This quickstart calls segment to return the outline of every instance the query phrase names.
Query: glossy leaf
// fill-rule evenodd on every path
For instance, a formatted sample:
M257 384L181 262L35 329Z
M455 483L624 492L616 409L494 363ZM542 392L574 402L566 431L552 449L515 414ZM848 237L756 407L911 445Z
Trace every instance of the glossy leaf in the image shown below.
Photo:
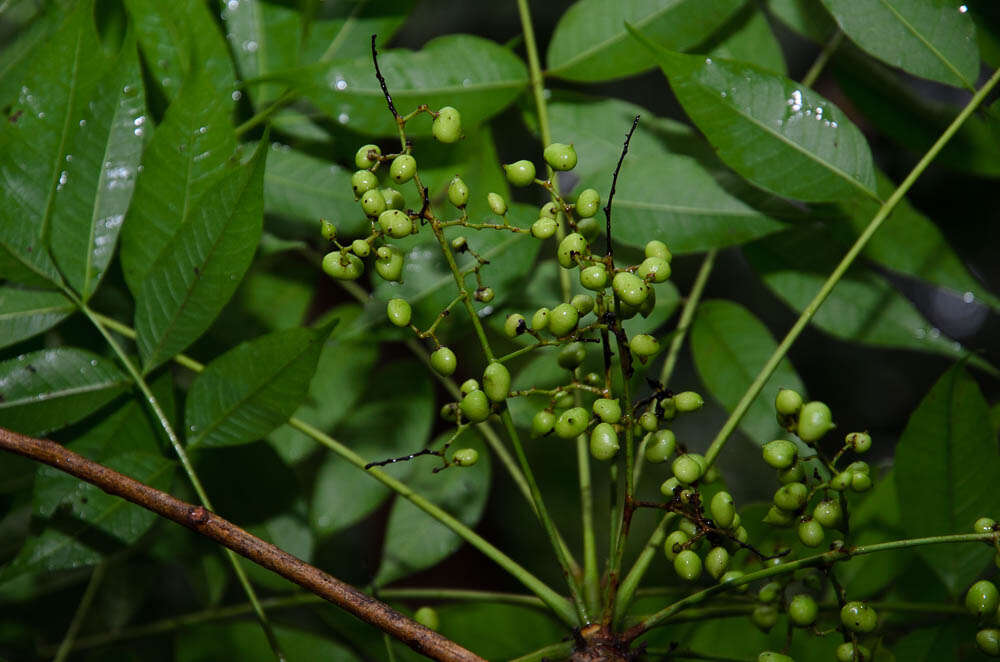
M450 35L429 41L420 51L388 50L379 53L379 64L396 107L401 114L409 113L422 103L434 109L447 105L455 106L461 113L463 125L471 127L495 115L512 102L529 83L526 68L519 58L506 49L488 40L468 35ZM397 135L397 126L387 107L374 72L371 56L347 60L338 60L290 72L280 78L298 85L305 96L334 120L352 130L371 135ZM407 135L426 135L430 130L430 119L424 116L407 124Z
M269 662L274 659L274 655L259 624L248 621L224 624L206 624L182 629L176 636L174 661L179 662L206 662L223 659L238 659L244 662ZM326 662L355 662L359 659L346 648L319 635L282 626L275 626L274 631L279 644L289 659L314 659Z
M834 104L796 82L753 65L671 52L663 49L638 32L633 32L655 55L683 109L715 148L720 158L735 171L758 186L775 194L806 201L829 201L858 196L875 197L875 180L871 154L864 136Z
M769 24L765 15L754 3L750 3L739 12L698 51L704 52L709 46L708 54L715 57L753 63L775 73L787 75L787 67L780 45Z
M741 243L781 230L786 226L730 193L714 179L705 162L721 167L712 157L686 151L684 141L693 139L692 133L685 127L651 117L645 109L617 100L570 103L555 103L550 106L550 120L557 131L555 139L573 143L579 157L579 164L573 172L581 178L576 190L594 186L605 197L621 150L624 134L636 114L641 115L639 127L633 137L628 155L623 164L614 200L612 232L616 241L642 247L651 237L667 241L673 253L684 253ZM617 127L620 131L609 130L609 126Z
M562 627L546 612L518 605L482 602L464 604L442 605L439 609L442 634L482 656L490 660L511 659L560 640L564 636Z
M269 155L264 177L264 210L269 214L300 219L311 227L313 236L318 235L320 218L335 220L340 236L355 236L368 230L369 223L354 198L351 186L351 172L337 164L286 148L275 146Z
M666 49L682 51L699 44L721 26L744 4L744 0L579 0L563 14L555 28L547 53L547 74L574 81L593 82L620 78L636 74L655 66L655 60L649 52L630 38L624 26L627 21Z
M953 626L945 626L929 627L911 632L900 638L892 647L897 660L905 660L909 662L935 662L939 660L954 659L960 659L959 652L959 646L965 638L963 633Z
M236 289L253 256L261 234L263 177L266 149L260 146L250 161L226 177L199 198L189 221L178 229L170 244L149 269L142 282L136 303L136 320L137 342L146 371L150 370L184 349L207 329Z
M53 32L65 16L65 9L50 4L40 8L32 17L25 16L25 23L15 29L12 37L0 52L0 108L17 99L21 84L41 50L47 46ZM12 23L17 23L17 12L12 12L4 17Z
M387 43L402 25L415 4L415 0L360 0L351 4L330 3L317 11L317 16L307 23L303 40L302 62L330 61L336 58L370 57L370 35L377 34L381 43Z
M74 306L61 294L56 292L25 289L8 285L0 287L0 348L8 346L39 334L56 325L74 310Z
M698 307L691 330L691 350L699 376L710 392L728 411L732 411L777 346L768 329L750 312L738 304L724 300L707 300ZM784 437L784 432L777 423L773 406L773 399L779 388L791 388L806 396L804 385L789 361L784 358L740 423L741 429L757 444Z
M134 296L139 296L143 279L161 254L167 251L179 229L197 216L197 200L235 166L233 158L236 144L226 99L219 95L208 75L197 75L187 81L166 112L142 158L142 170L137 179L132 201L122 232L121 262L126 281Z
M1000 458L995 435L989 422L989 408L976 383L960 364L947 371L931 389L910 418L896 448L895 471L903 524L908 537L919 537L967 532L978 517L1000 511L1000 492L983 487L1000 482ZM918 548L918 552L954 595L965 589L990 561L994 551L979 545L951 545L946 547L930 545Z
M405 499L397 497L390 512L383 548L381 564L373 582L377 585L384 586L414 573L431 567L451 555L463 543L458 535ZM475 448L479 453L479 461L471 467L451 467L440 473L434 474L431 469L442 464L440 458L430 456L413 459L414 469L408 482L409 486L468 526L474 527L482 516L490 486L490 458L488 450L477 435L467 431L452 442L448 455L462 448ZM431 444L431 448L440 449L451 433L439 437Z
M64 347L33 352L0 363L0 425L28 435L42 435L82 419L116 397L128 387L129 379L109 361L83 350Z
M238 346L212 361L194 381L187 397L185 423L188 431L187 442L189 446L222 446L244 444L265 436L288 419L305 398L323 343L330 331L330 326L317 330L296 328L275 332Z
M811 39L818 44L822 44L832 37L837 29L837 25L819 0L766 0L767 9L783 23L801 36Z
M333 436L370 461L376 461L419 451L430 441L431 426L437 411L433 404L430 377L426 368L419 364L401 361L389 364L381 370L378 382L369 385L359 406L355 407L351 416L335 429ZM322 537L356 523L377 508L390 494L389 489L332 453L328 453L319 468L314 487L310 517L314 529ZM403 480L414 471L413 463L403 462L386 466L381 469ZM387 383L393 385L389 392L385 391Z
M890 65L901 68L911 74L955 86L973 88L979 73L979 54L972 17L956 4L945 0L821 0L845 34L862 49Z
M58 267L70 285L86 300L95 291L110 263L133 191L144 142L145 99L135 39L130 34L108 73L96 86L87 105L81 109L79 120L74 119L78 128L69 139L52 206L50 247Z

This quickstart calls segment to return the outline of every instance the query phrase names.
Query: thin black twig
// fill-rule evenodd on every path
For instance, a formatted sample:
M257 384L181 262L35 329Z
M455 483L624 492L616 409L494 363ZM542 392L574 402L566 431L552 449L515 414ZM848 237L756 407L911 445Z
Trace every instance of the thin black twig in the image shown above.
M417 457L425 455L432 455L440 457L444 457L442 451L435 451L428 448L425 448L420 451L410 454L379 461L374 461L365 465L364 469L367 470L376 467L385 466L393 463L412 460Z
M390 111L395 119L399 122L399 115L395 107L391 96L388 90L385 79L382 75L378 64L376 42L377 34L371 34L371 47L372 55L376 76L378 80Z
M604 208L606 219L606 233L607 255L613 258L612 245L612 219L611 212L612 204L616 189L617 180L625 157L628 151L630 140L639 123L640 116L636 115L633 120L632 126L627 133L622 150L613 175L612 183L607 202Z

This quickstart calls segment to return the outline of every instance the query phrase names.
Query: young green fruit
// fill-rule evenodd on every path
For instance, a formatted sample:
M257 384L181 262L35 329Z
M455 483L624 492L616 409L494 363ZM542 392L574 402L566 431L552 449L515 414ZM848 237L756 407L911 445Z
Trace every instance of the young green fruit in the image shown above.
M836 527L841 523L842 511L839 500L835 499L825 499L816 504L813 513L813 518L820 523L823 527L830 528Z
M366 144L358 149L355 156L355 164L358 169L369 169L375 165L378 161L378 157L381 156L381 150L377 145L371 144Z
M724 529L728 529L734 522L736 515L735 507L733 498L727 491L720 491L713 496L710 502L710 511L712 518L716 525Z
M799 416L796 433L802 440L808 443L816 442L827 432L834 427L831 411L825 403L818 401L812 401L802 406Z
M517 187L524 187L529 185L534 182L536 173L535 166L531 161L525 160L520 160L510 164L503 165L508 182Z
M590 443L590 451L592 456L597 460L604 461L612 459L617 453L619 449L619 445L618 436L614 428L610 423L603 422L597 424L591 432Z
M360 198L366 192L376 187L378 183L377 177L371 172L367 170L358 170L351 176L351 183L355 198Z
M580 282L583 287L589 290L598 291L603 290L607 283L607 272L606 267L602 264L595 264L581 269L580 276Z
M989 533L993 532L997 522L994 519L986 517L981 517L976 520L973 526L973 533Z
M711 549L705 557L704 566L709 575L718 580L726 572L730 558L728 551L724 547L718 546Z
M464 396L460 402L460 409L465 418L473 422L480 422L485 420L489 417L490 411L490 406L489 401L485 393L481 390L473 390Z
M685 454L677 457L672 464L672 471L675 477L683 484L690 484L696 482L702 475L704 471L703 464L689 454Z
M644 253L645 257L658 257L670 262L672 258L671 253L664 242L657 240L652 240L647 242L644 248Z
M460 391L463 396L477 390L480 390L480 386L477 380L473 378L469 378L462 383L460 387Z
M682 531L676 530L668 535L664 542L664 553L668 560L674 561L681 550L681 546L690 541L690 536Z
M760 605L754 609L751 615L751 622L760 630L765 633L770 631L776 623L779 615L778 609L773 605ZM763 658L766 660L769 658Z
M866 432L852 432L845 436L845 444L854 450L855 453L861 454L866 452L871 448L872 442L871 436Z
M759 589L757 596L759 602L767 604L775 602L781 593L782 591L782 585L773 581L766 584Z
M439 374L443 376L449 376L455 372L457 365L457 359L455 353L450 348L442 346L433 352L430 357L431 367Z
M377 273L384 279L388 281L400 281L402 277L403 265L403 255L397 248L386 246L381 246L376 252L377 258L375 262L375 268Z
M862 602L856 601L852 601L845 604L840 611L841 622L848 630L859 633L868 633L873 631L877 626L877 614L874 609Z
M531 328L536 331L541 331L547 328L550 314L551 312L549 308L543 307L537 310L533 315L531 321Z
M592 409L594 414L604 422L609 423L616 423L621 419L622 413L620 404L617 399L599 398L593 402Z
M589 188L582 191L579 195L576 202L575 208L577 215L581 218L590 218L596 215L599 210L600 202L600 195L594 188Z
M510 338L514 338L527 330L527 324L523 315L516 313L509 315L505 321L504 326L504 334Z
M547 239L553 236L557 230L558 224L556 220L549 218L540 218L531 225L531 232L532 236L538 239Z
M556 416L553 412L546 410L541 410L535 414L532 420L532 437L540 437L548 435L553 431L556 421Z
M779 439L766 443L762 448L762 455L764 460L768 465L777 469L785 469L793 465L797 459L797 448L793 442Z
M1000 657L1000 630L993 628L978 631L976 637L976 644L980 651L989 656L994 657Z
M474 293L474 298L478 301L488 303L494 299L495 293L493 289L489 287L479 287Z
M578 158L572 144L568 145L559 143L552 143L544 149L543 156L548 165L557 171L567 171L572 169L576 166Z
M459 466L466 467L474 465L478 461L479 455L477 450L470 448L464 448L455 451L452 457L452 461Z
M736 581L744 577L745 573L738 570L729 570L723 574L719 581L720 584L724 584ZM742 584L735 587L735 590L742 592L746 592L749 588L748 584Z
M459 111L450 106L445 106L440 109L432 124L432 135L440 142L448 144L454 143L460 139L462 134L461 117Z
M549 331L557 337L562 337L567 335L576 329L579 318L579 312L570 303L562 303L555 307L551 312L549 316Z
M367 241L360 239L356 239L351 243L350 250L359 257L363 258L369 256L371 248Z
M554 429L557 436L564 439L572 439L578 436L584 432L588 426L590 421L590 413L582 407L573 407L563 412L558 418L555 424Z
M830 488L836 491L844 491L850 487L854 473L853 471L846 470L841 472L832 478L830 482Z
M332 251L324 256L322 263L322 269L331 277L341 280L355 280L364 272L364 265L358 257L349 253L338 251Z
M488 365L484 371L483 380L483 390L489 399L494 402L503 402L509 396L511 381L511 376L509 371L503 363L493 362Z
M574 370L582 364L586 358L586 348L582 342L573 342L568 344L560 350L557 359L558 365L562 368L569 370Z
M669 279L671 272L670 263L661 257L647 257L639 266L637 270L637 275L644 280L656 283L662 283Z
M399 298L392 298L387 303L387 315L390 321L395 325L399 327L405 327L409 325L412 311L410 305L406 300Z
M390 178L398 184L404 183L413 178L417 170L417 163L414 157L408 154L402 154L394 159L390 167L389 172Z
M581 317L593 311L595 303L594 298L587 294L577 294L572 297L570 303L578 312Z
M336 225L325 219L321 221L321 236L331 242L336 238Z
M665 429L649 433L645 450L645 456L646 460L652 463L662 463L669 459L674 452L676 447L676 439L674 433L670 430Z
M763 651L758 655L757 662L794 662L794 659L787 655L781 653L770 651Z
M412 233L414 228L411 220L405 212L394 209L384 211L379 215L378 220L379 225L385 233L394 238L402 238L407 236Z
M659 422L654 411L648 410L639 416L638 422L641 428L647 432L654 432L657 430Z
M469 196L469 189L462 179L456 176L450 182L447 190L449 202L454 206L458 208L464 208L468 202Z
M559 208L554 202L551 201L544 204L539 211L539 218L557 219Z
M810 626L815 622L818 615L818 605L812 597L806 594L798 594L793 597L788 606L788 614L789 618L794 625L801 627L806 627Z
M695 581L701 576L703 565L700 557L692 550L689 549L679 552L674 560L674 569L679 577L687 581Z
M575 232L567 235L560 243L557 250L557 258L560 265L565 268L573 268L576 264L575 258L584 254L588 246L586 239L580 234Z
M784 485L793 482L802 482L805 478L805 471L801 463L798 463L788 468L777 472L777 477L780 483Z
M803 404L803 398L799 393L791 389L783 388L778 391L775 400L775 408L777 413L784 416L793 416L800 410Z
M640 306L649 294L649 287L642 279L631 273L627 272L618 272L612 280L612 288L616 295L624 302L634 306Z
M812 518L804 518L798 523L797 532L800 542L807 547L818 547L824 541L824 530L822 525L816 520Z
M574 406L574 397L572 392L567 390L568 391L562 391L556 394L553 399L553 406L559 409L567 409Z
M853 471L851 477L850 489L855 492L865 492L872 488L873 482L869 474L861 471Z
M781 509L772 504L762 521L771 526L782 528L790 526L794 521L794 514Z
M437 630L440 626L440 621L438 613L434 608L427 606L422 606L416 610L413 617L416 622L432 630Z
M774 505L787 512L795 512L801 509L805 504L807 499L808 491L807 487L802 483L795 482L783 486L777 490L773 498Z
M387 209L403 209L405 205L405 200L402 194L398 190L388 187L380 190L385 200Z
M360 202L362 209L367 216L372 217L376 217L386 210L387 205L383 193L378 188L373 188L363 194Z
M500 216L505 215L508 209L507 204L503 197L494 192L487 193L487 199L488 205L493 213Z
M837 662L869 662L871 658L869 649L859 644L855 644L851 642L845 642L838 646L835 653Z
M659 350L659 343L655 338L647 334L637 334L630 339L629 344L630 349L636 356L643 357L648 357L656 354Z
M998 603L1000 603L1000 595L995 585L990 580L980 580L971 586L968 590L965 597L965 604L970 613L975 616L980 617L993 614L997 609Z
M677 412L693 412L703 407L704 401L701 395L693 391L684 391L674 395L673 398Z

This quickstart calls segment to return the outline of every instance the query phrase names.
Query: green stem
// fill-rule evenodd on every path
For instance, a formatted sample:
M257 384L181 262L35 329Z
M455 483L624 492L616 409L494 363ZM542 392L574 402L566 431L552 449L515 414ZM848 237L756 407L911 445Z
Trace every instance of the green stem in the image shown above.
M292 90L287 89L266 108L260 111L244 122L235 128L234 135L238 138L242 136L250 130L268 120L271 116L294 100L296 95Z
M52 662L63 662L67 657L73 648L76 636L86 618L107 569L107 562L102 562L95 567L68 629L54 657Z
M801 81L804 86L808 87L812 87L815 82L833 54L839 46L843 39L844 33L838 28L825 45Z
M589 446L586 435L581 435L576 438L581 511L583 555L584 570L583 581L584 596L587 602L588 609L591 614L599 613L600 606L600 581L597 556L593 514L592 481L589 456Z
M622 623L640 583L664 540L667 526L676 517L676 513L668 512L662 518L650 537L636 561L622 582L615 598L613 612L613 623L616 628Z
M732 433L780 362L830 293L875 233L919 177L977 107L1000 80L999 68L973 97L881 207L812 300L803 311L793 326L764 366L733 411L713 441L705 455L707 464L711 465Z

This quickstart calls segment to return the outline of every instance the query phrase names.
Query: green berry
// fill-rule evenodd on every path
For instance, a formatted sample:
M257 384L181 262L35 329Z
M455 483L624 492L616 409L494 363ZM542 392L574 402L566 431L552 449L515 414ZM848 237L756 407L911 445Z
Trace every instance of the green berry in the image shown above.
M640 415L638 420L640 427L647 432L655 432L658 427L658 420L654 411L649 410Z
M679 552L674 560L674 569L679 577L687 581L695 581L701 576L702 570L702 561L695 551L688 549Z
M381 150L377 145L371 144L367 144L358 149L355 156L355 164L358 169L368 169L374 166L378 161L378 157L381 156Z
M830 488L837 491L844 491L850 487L851 485L854 472L845 470L845 471L839 473L830 480Z
M459 410L459 403L455 402L451 402L442 406L440 410L440 415L443 420L453 423L457 421L457 414Z
M652 463L662 463L668 460L673 454L676 448L676 439L674 433L670 430L665 429L649 433L645 450L645 456L646 460Z
M557 219L559 209L555 203L550 201L544 204L539 211L539 218Z
M591 295L585 294L577 294L572 297L570 303L578 312L582 316L583 316L593 311L595 303L594 299Z
M485 393L480 390L473 390L464 396L460 402L460 409L465 418L473 422L480 422L485 420L489 417L490 411L490 406L489 401Z
M547 327L551 311L545 307L540 308L533 314L531 322L531 328L536 331L542 331Z
M592 409L594 414L604 422L609 423L616 423L621 419L622 413L620 404L617 399L599 398L593 402Z
M647 242L644 248L644 253L645 257L658 257L670 262L672 258L671 253L664 242L657 240L652 240Z
M664 542L664 553L668 560L674 561L681 550L680 548L690 540L690 536L682 531L676 530L668 535Z
M563 303L556 306L551 312L549 318L549 331L557 337L562 337L567 335L576 329L579 318L579 312L570 303Z
M797 532L800 541L804 546L811 547L818 547L824 541L824 530L822 525L816 519L810 518L804 518L798 523Z
M877 626L877 614L874 609L862 602L856 601L845 603L840 612L841 622L848 630L859 633L871 633Z
M994 628L979 630L976 635L976 644L980 651L989 656L994 657L1000 657L1000 630Z
M376 252L377 258L375 262L375 268L377 273L384 279L388 281L400 281L402 277L403 266L404 262L403 255L399 250L389 246L381 246Z
M322 263L322 269L331 277L341 280L355 280L364 272L364 265L358 257L350 253L338 251L332 251L324 256Z
M325 219L321 221L321 236L331 242L336 238L336 226L331 222Z
M527 328L527 324L523 315L516 313L508 315L504 324L504 334L509 338L513 338L525 332Z
M454 206L458 208L462 208L466 206L469 198L469 188L460 177L456 176L450 182L447 190L449 202Z
M448 144L458 141L462 135L461 117L459 111L450 106L445 106L440 109L432 124L432 135L440 142Z
M813 511L813 518L826 528L835 528L841 523L842 511L839 500L835 499L825 499L817 503Z
M367 241L360 239L356 239L351 243L350 250L359 257L363 258L369 256L371 248Z
M872 442L871 435L865 432L854 432L849 434L845 438L845 444L854 450L855 453L861 454L866 452L871 448Z
M565 268L573 268L576 264L575 257L584 255L588 246L586 239L580 234L575 232L567 235L560 243L557 250L557 258L560 265Z
M850 489L855 492L861 493L871 489L873 482L869 474L861 471L853 471L851 477Z
M574 370L582 364L586 358L586 348L582 342L571 342L561 349L557 357L558 365L562 368L569 370Z
M799 393L791 389L783 388L778 391L775 400L775 408L777 413L786 416L792 416L798 413L803 404L803 398Z
M373 188L364 193L361 198L361 207L365 214L370 217L378 217L387 207L384 195L379 189Z
M704 471L703 465L689 454L685 454L677 457L672 464L672 471L675 477L683 484L691 484L698 480L702 475Z
M532 437L540 437L548 435L553 431L556 421L556 416L553 412L546 410L541 410L535 414L532 420Z
M771 526L782 528L790 526L794 521L794 514L783 510L776 506L772 505L762 521Z
M664 259L660 257L647 257L639 266L637 270L637 275L644 280L656 283L662 283L669 279L671 272L670 264Z
M825 403L818 401L814 401L804 404L800 410L796 433L803 441L809 443L817 442L827 432L834 427L831 411Z
M584 432L588 426L590 421L590 413L582 407L573 407L563 412L558 418L555 424L554 429L557 436L566 439L572 439L578 436Z
M773 498L774 505L787 512L796 512L802 508L806 503L808 492L808 488L802 483L795 482L784 485L777 490Z
M379 216L378 221L379 225L385 233L394 238L402 238L407 236L413 232L413 223L409 217L405 212L395 209L383 211Z
M452 456L452 461L459 466L464 467L472 466L478 461L479 455L477 450L470 448L464 448L462 449L456 450Z
M474 294L474 298L478 301L488 303L494 299L495 293L493 289L489 287L479 287Z
M794 596L789 603L787 611L790 621L795 625L801 627L806 627L810 626L815 622L818 615L818 606L815 600L810 596L806 594L799 594Z
M480 386L477 380L473 378L469 378L463 382L460 386L460 391L462 395L466 395L476 390L480 390Z
M792 441L778 439L767 443L762 448L762 453L764 461L770 466L777 469L786 469L794 464L797 459L797 447Z
M567 409L574 406L574 397L572 392L568 391L563 391L555 394L553 401L553 406L560 409Z
M457 365L457 359L455 354L450 348L442 346L433 352L430 357L431 367L439 374L443 376L449 376L455 372Z
M395 325L399 327L405 327L409 325L412 312L410 304L406 300L399 298L392 298L387 303L387 315L390 321Z
M871 654L869 649L859 644L855 644L851 642L845 642L838 646L835 653L837 662L869 662L871 658Z
M597 460L604 461L612 459L617 453L619 449L619 442L617 433L614 428L610 423L603 422L597 424L591 432L590 443L590 451L592 456Z
M686 391L675 394L673 398L677 412L693 412L703 407L704 401L701 395L692 391Z
M719 546L711 549L705 557L704 566L706 570L713 578L717 580L725 573L729 563L730 556L728 552L724 547Z
M976 520L973 526L973 533L992 533L995 529L996 521L991 518L985 517L981 517Z
M788 468L777 472L777 476L780 483L784 485L793 482L802 482L805 478L805 471L801 463L798 463Z
M794 659L787 655L781 653L770 651L763 651L758 655L757 662L794 662Z
M607 285L607 272L606 267L602 264L595 264L581 269L580 276L580 282L583 287L589 290L596 291L602 290Z
M693 538L698 532L698 527L696 523L687 518L683 518L678 525L678 529L682 531L690 537Z
M507 210L507 204L503 197L494 192L487 193L487 202L492 212L497 215L502 216L506 214Z
M965 597L965 604L970 613L977 617L982 617L988 615L992 615L997 609L1000 599L997 588L991 581L985 580L980 580L971 586L968 590Z
M431 607L427 606L422 606L415 611L413 619L418 623L429 629L436 631L440 625L440 620L437 611Z
M728 570L719 579L719 584L724 584L737 581L743 577L745 573L738 570ZM742 592L746 592L749 588L748 584L742 584L735 587L735 590Z
M488 365L484 371L483 380L483 389L489 399L494 402L502 402L507 399L510 391L511 377L509 370L501 363L497 362L493 362Z
M589 188L582 191L577 198L575 208L577 215L581 218L590 218L596 215L599 209L600 201L600 195L595 189Z
M529 185L534 182L536 173L535 166L531 161L525 160L520 160L510 164L503 165L508 182L517 187L524 187Z
M376 187L378 183L377 177L371 172L367 170L358 170L351 176L351 183L355 198L360 198L366 192Z
M394 159L390 167L389 172L390 178L398 184L404 183L413 178L417 170L417 164L415 159L412 155L406 154L402 154Z
M754 625L763 632L769 632L777 622L779 614L778 609L773 605L760 605L755 608L751 614L751 620Z
M553 236L557 230L558 224L556 220L549 218L540 218L531 225L531 233L533 237L540 239L547 239Z
M612 288L617 296L624 302L634 306L639 306L647 298L649 291L649 287L642 279L631 273L627 272L618 272L612 280Z
M544 149L543 156L548 165L557 171L567 171L573 169L577 163L577 155L572 144L568 145L559 143L551 143Z
M782 586L777 582L772 581L760 588L757 595L757 600L762 603L768 604L776 601L782 591Z
M662 495L669 499L674 497L677 488L681 487L681 484L676 477L670 477L660 485L660 491Z
M403 209L405 205L405 200L402 194L398 190L388 187L380 190L386 202L386 209Z
M659 343L655 338L647 334L637 334L630 339L629 346L631 351L639 357L648 357L656 354L659 350Z
M734 522L736 515L735 507L733 497L727 491L720 491L713 496L710 502L710 510L714 523L718 526L724 529L728 529Z

